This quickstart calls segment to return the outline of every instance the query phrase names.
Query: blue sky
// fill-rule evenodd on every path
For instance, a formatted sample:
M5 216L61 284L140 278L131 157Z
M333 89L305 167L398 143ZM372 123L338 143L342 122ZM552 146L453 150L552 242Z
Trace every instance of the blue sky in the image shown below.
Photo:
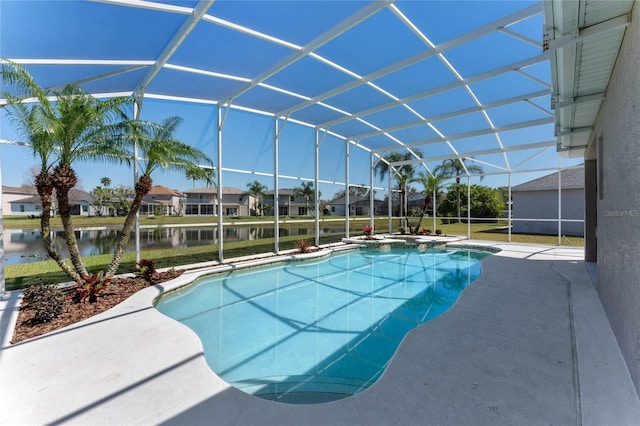
M459 85L449 65L465 79L541 54L541 49L498 31L447 50L441 59L435 56L374 80L376 87L364 84L323 100L326 104L344 111L357 112L393 101L385 92L399 98L449 85L450 89L375 113L362 115L363 122L355 120L333 124L331 130L346 136L363 135L376 127L381 129L476 106L474 98L484 104L545 89L541 81L550 82L548 62L535 63L519 72L505 73ZM398 1L391 7L381 11L320 47L314 53L344 69L307 56L265 80L270 86L312 97L396 62L424 52L427 47L399 18L404 15L435 45L445 44L489 22L537 3L520 1ZM0 6L0 57L15 58L155 60L184 19L184 15L90 2L68 1L33 2L1 1ZM301 47L368 4L362 1L217 1L208 13ZM288 47L202 21L169 60L171 64L251 79L292 53ZM372 149L397 145L395 139L408 143L437 138L439 133L453 138L448 142L434 142L420 148L427 157L438 158L451 153L451 147L461 153L554 140L552 123L516 130L464 138L454 136L488 128L487 118L478 111L433 122L433 128L422 125L364 138L360 142ZM223 169L241 169L256 173L223 172L223 185L243 188L254 179L273 189L273 178L262 174L274 173L273 118L233 109L228 116L223 129ZM145 98L141 118L157 121L175 114L185 119L176 136L216 158L215 106ZM314 129L289 122L281 133L279 154L280 188L300 186L301 181L290 177L314 178ZM242 87L246 82L165 68L148 87L147 93L217 99ZM29 69L44 87L115 71L119 66L102 64L58 65L28 65ZM486 110L494 127L548 117L549 95ZM29 168L37 163L28 148L0 144L2 183L13 187L26 183ZM345 182L345 141L329 135L320 146L320 180L332 182ZM107 175L114 185L133 185L133 171L124 165L75 163L84 190L91 190ZM258 87L235 98L235 104L277 112L302 102L289 94ZM119 91L135 85L148 71L143 69L84 84L87 90L98 92ZM520 164L541 150L509 152L507 165L503 153L494 153L475 157L491 173ZM369 154L357 148L350 153L350 183L369 184ZM345 117L335 110L314 106L296 110L290 117L318 124ZM542 15L538 14L507 27L523 37L540 41L542 32ZM153 177L155 183L179 190L189 190L193 185L181 174L157 172ZM554 146L519 167L529 169L556 167L559 163ZM0 138L20 141L24 139L1 117ZM512 174L512 186L551 172ZM481 183L491 186L507 185L507 176L487 176ZM340 185L325 183L319 185L325 199L344 187ZM165 1L166 4L193 7L194 1ZM578 164L581 159L562 159L563 167ZM386 188L387 182L376 179L375 184ZM426 162L433 169L441 160Z

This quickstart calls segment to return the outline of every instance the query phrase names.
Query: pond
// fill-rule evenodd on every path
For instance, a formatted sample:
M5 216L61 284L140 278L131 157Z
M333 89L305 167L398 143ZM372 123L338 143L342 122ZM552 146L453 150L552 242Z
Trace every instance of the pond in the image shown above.
M141 250L183 248L206 245L217 244L217 227L164 227L150 229L146 228L140 230L140 242ZM48 259L43 247L39 229L25 229L19 230L9 229L4 231L3 243L4 247L4 265L17 264L40 261ZM81 229L76 231L76 235L81 255L86 256L113 253L121 233L119 229ZM258 240L268 238L274 238L274 226L246 226L244 227L224 227L224 242ZM299 235L310 238L314 236L314 229L307 227L281 227L278 234L282 237ZM52 233L55 246L60 253L67 254L63 230L54 230ZM343 233L344 228L320 228L320 234ZM134 251L136 246L133 232L126 251Z

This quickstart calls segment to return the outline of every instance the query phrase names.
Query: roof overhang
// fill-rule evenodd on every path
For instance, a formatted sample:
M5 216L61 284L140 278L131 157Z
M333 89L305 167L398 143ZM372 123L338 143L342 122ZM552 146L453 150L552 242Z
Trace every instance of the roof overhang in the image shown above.
M620 0L613 2L594 0L552 0L544 2L544 49L550 51L550 61L552 72L552 105L555 115L555 134L557 138L557 149L564 157L575 157L582 156L590 140L593 127L602 103L605 97L607 88L627 26L631 21L631 10L633 6L633 0Z

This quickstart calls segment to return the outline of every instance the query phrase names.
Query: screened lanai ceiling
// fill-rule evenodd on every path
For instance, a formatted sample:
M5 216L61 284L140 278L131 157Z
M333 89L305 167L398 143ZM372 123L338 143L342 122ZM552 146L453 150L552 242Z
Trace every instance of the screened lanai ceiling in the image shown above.
M418 148L421 153L413 161L431 165L448 158L466 158L481 164L488 173L514 172L526 168L532 159L555 150L566 151L582 147L601 102L626 25L620 21L596 26L630 12L632 1L507 2L475 1L190 1L186 0L20 1L1 1L1 56L24 65L43 87L60 87L68 83L79 83L86 91L104 97L120 95L211 104L269 114L283 121L301 122L344 139L380 157L392 151ZM588 87L580 74L601 66L600 52L610 61L597 82Z

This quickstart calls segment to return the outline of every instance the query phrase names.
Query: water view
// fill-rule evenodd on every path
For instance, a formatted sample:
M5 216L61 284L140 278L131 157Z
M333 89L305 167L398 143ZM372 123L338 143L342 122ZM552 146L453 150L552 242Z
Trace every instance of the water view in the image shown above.
M141 250L183 248L213 244L217 244L217 229L213 227L163 227L165 228L140 229L140 238ZM4 247L5 265L42 261L48 259L43 247L39 230L31 229L18 230L10 229L4 231L3 243ZM76 231L81 256L88 256L111 253L115 250L120 234L120 229L89 229ZM273 238L275 234L273 226L255 227L224 227L224 242L258 240L268 238ZM279 236L284 237L289 236L314 237L314 229L309 227L291 228L280 228ZM59 253L68 254L62 230L52 231L54 243ZM320 234L337 233L345 232L343 228L320 228ZM135 245L133 232L126 251L135 251Z

